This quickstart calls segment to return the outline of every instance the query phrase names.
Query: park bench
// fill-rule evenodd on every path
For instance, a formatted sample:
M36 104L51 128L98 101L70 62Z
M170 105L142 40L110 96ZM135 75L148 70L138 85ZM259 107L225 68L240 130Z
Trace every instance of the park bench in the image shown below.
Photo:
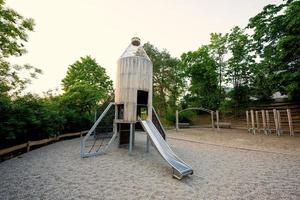
M178 123L179 128L189 128L190 126L190 124L188 123Z
M219 128L231 128L231 123L227 122L219 122ZM217 123L215 123L215 126L217 126Z

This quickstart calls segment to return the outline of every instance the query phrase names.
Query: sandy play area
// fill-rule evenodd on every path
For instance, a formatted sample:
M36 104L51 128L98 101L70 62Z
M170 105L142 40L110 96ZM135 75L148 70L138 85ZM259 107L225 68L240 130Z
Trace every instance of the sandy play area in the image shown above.
M220 134L208 129L190 129L178 132L169 131L167 141L176 154L193 167L195 174L180 181L172 177L172 170L152 146L149 153L145 153L144 148L145 134L138 134L133 154L129 157L127 149L112 148L108 154L101 156L81 159L79 154L80 150L80 138L58 142L32 151L0 163L0 199L173 199L295 199L300 200L300 137L283 137L258 135L254 136L240 130L223 130Z

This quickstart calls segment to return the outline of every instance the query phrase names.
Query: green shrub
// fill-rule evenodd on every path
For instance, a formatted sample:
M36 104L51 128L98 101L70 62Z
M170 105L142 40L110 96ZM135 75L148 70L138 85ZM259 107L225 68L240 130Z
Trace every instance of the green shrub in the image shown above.
M195 116L195 112L190 110L186 110L188 111L185 111L181 113L179 113L179 122L186 123L192 122L191 121L192 117Z

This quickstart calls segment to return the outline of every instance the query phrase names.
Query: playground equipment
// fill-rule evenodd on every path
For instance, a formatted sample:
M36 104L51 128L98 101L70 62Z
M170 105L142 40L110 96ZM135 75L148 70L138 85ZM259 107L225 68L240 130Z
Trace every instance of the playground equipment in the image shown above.
M180 179L188 175L193 174L193 169L178 157L171 149L165 140L165 131L161 123L157 114L152 106L152 78L153 68L152 63L142 46L139 38L134 37L129 45L118 61L117 68L115 98L115 102L110 102L87 134L81 141L81 158L94 156L106 153L115 141L118 141L119 147L128 147L130 155L134 146L135 134L135 130L143 130L147 133L146 152L149 151L150 140L161 155L173 169L173 177Z
M255 110L246 111L247 130L251 133L254 134L262 132L267 135L271 134L273 130L278 136L279 136L283 134L282 119L283 114L284 116L285 124L288 124L288 129L287 131L289 132L290 136L294 136L294 131L292 119L291 110L290 109L282 110L273 109L271 110L259 110L253 111ZM254 115L255 112L255 117Z
M198 110L206 112L210 114L211 116L211 128L215 129L214 114L216 115L216 121L217 131L221 130L220 129L219 116L219 112L218 110L214 112L214 111L204 108L200 107L191 107L193 108L188 108L180 111L176 110L176 131L180 130L179 129L179 114L185 111L192 110Z

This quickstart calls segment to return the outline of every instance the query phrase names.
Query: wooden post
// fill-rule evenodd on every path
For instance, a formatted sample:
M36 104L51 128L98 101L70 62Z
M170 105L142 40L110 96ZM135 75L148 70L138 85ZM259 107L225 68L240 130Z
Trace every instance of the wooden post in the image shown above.
M217 127L217 131L219 131L220 130L219 125L219 111L217 109L216 113Z
M179 129L179 124L178 126L179 120L179 114L177 109L176 112L176 131L180 130Z
M252 128L251 129L253 134L255 134L255 126L254 115L254 111L252 110L250 111L251 117L251 122Z
M266 110L266 115L267 129L267 134L271 134L270 123L270 119L269 112L270 111Z
M31 151L30 150L30 141L28 141L27 144L27 152Z
M261 110L262 115L262 119L263 127L264 134L267 134L266 123L265 114L265 110Z
M273 109L273 113L274 117L275 128L276 130L275 131L277 134L278 136L278 122L277 113L276 109Z
M280 112L281 111L277 110L278 125L278 136L282 135L282 134L283 130L282 132L281 119Z
M214 123L214 111L211 111L211 115L212 125L213 130L215 128Z
M294 131L292 122L292 118L290 109L287 109L287 113L289 126L290 136L294 136Z
M259 120L259 113L258 112L260 111L255 111L256 119L257 127L256 125L258 133L260 133L260 129Z
M250 132L249 121L249 113L247 109L246 114L246 119L247 123L246 121L247 125L247 129L249 133Z

